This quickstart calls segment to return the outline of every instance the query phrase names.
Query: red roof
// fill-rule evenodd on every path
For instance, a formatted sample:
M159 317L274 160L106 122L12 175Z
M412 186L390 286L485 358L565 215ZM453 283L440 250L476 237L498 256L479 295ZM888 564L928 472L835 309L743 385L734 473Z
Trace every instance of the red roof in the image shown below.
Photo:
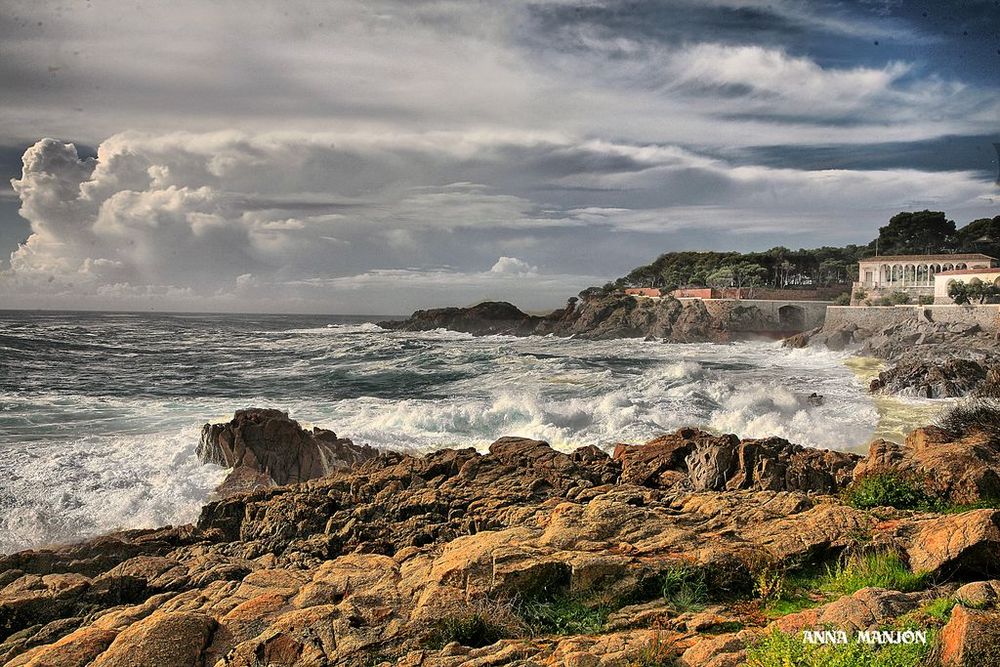
M876 256L870 257L859 260L861 262L876 262L883 261L888 262L937 261L988 260L995 261L996 258L980 253L972 253L968 254L946 254L924 255L910 255Z
M994 267L992 268L967 269L943 271L935 273L936 276L945 275L966 275L975 274L996 273L1000 273L1000 267Z

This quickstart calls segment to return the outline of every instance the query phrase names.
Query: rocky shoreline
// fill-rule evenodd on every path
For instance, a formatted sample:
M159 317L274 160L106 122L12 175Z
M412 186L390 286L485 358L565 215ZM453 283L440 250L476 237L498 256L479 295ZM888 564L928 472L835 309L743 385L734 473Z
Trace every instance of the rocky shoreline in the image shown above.
M444 449L421 457L373 450L321 430L306 431L280 411L241 410L229 424L205 425L200 456L235 469L195 525L123 532L64 547L0 557L0 664L15 666L236 666L390 665L456 667L460 665L692 666L764 665L784 651L823 651L804 644L802 630L820 630L925 632L926 643L851 650L913 651L911 664L994 665L1000 652L1000 440L987 415L916 430L902 446L876 440L866 456L804 448L777 438L749 440L686 428L639 445L619 444L611 455L591 445L564 454L539 441L510 437L495 441L484 455L471 449Z
M1000 397L1000 335L985 331L976 324L945 323L915 320L911 323L895 324L881 328L864 328L856 325L842 326L826 326L788 338L784 345L792 347L823 347L834 351L851 350L857 355L875 358L886 362L886 368L871 382L870 391L874 393L903 395L930 398L948 398L969 396L986 397Z

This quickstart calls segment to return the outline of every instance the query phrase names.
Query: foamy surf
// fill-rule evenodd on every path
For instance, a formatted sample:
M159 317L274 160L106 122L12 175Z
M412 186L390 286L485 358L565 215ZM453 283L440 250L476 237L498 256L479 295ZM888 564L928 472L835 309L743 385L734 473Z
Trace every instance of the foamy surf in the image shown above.
M0 314L0 347L7 363L0 365L0 473L8 483L0 492L0 552L75 540L112 530L191 522L224 473L198 462L194 453L201 423L228 420L236 409L253 405L286 409L296 419L378 447L423 452L450 446L485 448L501 435L518 435L546 440L564 451L591 444L609 448L618 442L640 442L687 424L752 438L776 435L803 445L850 450L864 445L880 424L879 407L839 353L784 349L770 342L671 345L639 340L591 341L550 337L473 336L445 331L410 333L387 331L367 322L323 317ZM820 406L806 399L813 392L826 397ZM96 334L81 344L80 331Z

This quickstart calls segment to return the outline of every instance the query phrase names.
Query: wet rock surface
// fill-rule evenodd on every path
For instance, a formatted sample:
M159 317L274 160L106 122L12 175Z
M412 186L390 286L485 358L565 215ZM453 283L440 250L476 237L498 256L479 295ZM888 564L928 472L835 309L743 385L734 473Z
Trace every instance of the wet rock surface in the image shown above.
M823 327L785 339L785 345L791 347L824 347L833 351L852 350L859 355L885 360L887 365L870 384L871 393L892 394L930 398L943 398L969 396L1000 396L1000 339L975 324L942 323L925 320L915 321L903 324L896 324L880 329L865 329L852 324L844 327Z
M747 440L685 428L641 445L620 445L612 456L593 446L561 453L542 441L511 437L497 440L484 455L472 449L442 450L421 457L385 452L349 460L318 478L231 495L206 505L196 526L125 532L67 547L0 557L0 665L209 665L220 667L343 665L637 665L653 656L685 665L737 665L762 635L836 623L859 629L879 627L916 611L935 597L954 596L962 605L943 632L954 655L987 643L999 589L1000 511L986 508L952 514L849 507L837 495L859 467L897 459L881 452L875 458L806 449L778 439ZM870 587L845 595L827 594L815 607L774 619L763 616L759 587L769 571L827 563L874 548L897 554L912 568L928 573L928 588L910 592ZM260 451L256 434L284 417L254 412L226 425L237 460L269 461L257 452L304 441L301 429L276 427L282 436ZM710 599L699 607L683 608L666 585L680 571ZM567 601L587 621L541 622ZM315 463L301 466L264 465L265 474L304 475ZM947 446L931 431L910 443L914 451ZM968 487L956 482L941 488L946 495Z
M373 458L377 452L371 446L355 445L350 439L338 438L333 431L316 428L305 430L285 412L272 409L251 408L237 411L230 422L222 424L204 424L196 454L202 462L220 465L233 470L218 489L220 496L274 486L300 482L324 476L336 469L346 469L362 461Z

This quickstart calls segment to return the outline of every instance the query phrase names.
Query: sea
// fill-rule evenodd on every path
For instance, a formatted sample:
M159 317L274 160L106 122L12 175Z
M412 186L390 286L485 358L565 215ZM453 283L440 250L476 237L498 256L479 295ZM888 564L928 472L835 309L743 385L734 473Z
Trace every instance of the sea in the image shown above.
M115 530L193 522L226 471L197 461L196 449L202 424L227 421L237 409L254 405L283 409L305 426L322 426L352 440L387 449L418 452L456 446L486 449L498 436L513 435L542 439L563 450L593 444L610 450L617 442L640 443L686 424L747 437L779 436L800 444L842 450L861 450L873 436L898 437L936 407L911 399L890 406L867 395L865 376L841 353L784 349L775 340L718 344L672 344L639 340L592 341L552 337L473 336L449 331L397 332L382 329L370 317L36 312L0 311L0 554L66 543Z

